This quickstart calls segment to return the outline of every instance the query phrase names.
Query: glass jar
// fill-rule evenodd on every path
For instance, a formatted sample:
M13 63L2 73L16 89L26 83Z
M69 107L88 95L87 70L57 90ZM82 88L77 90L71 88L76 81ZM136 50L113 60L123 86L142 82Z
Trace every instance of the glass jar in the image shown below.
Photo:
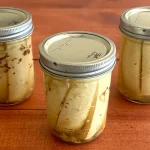
M4 106L17 104L23 101L28 98L31 94L33 89L34 83L34 68L32 52L32 47L31 36L33 29L32 20L31 15L27 12L23 10L14 8L10 8L0 7L0 105L4 105Z
M150 7L141 7L137 8L133 8L124 12L121 17L120 22L120 28L122 37L121 47L122 45L119 61L119 65L118 84L120 93L127 99L133 102L140 103L150 103L150 86L149 82L150 78L150 20L147 18L150 18Z
M64 141L74 143L82 143L90 141L97 137L103 130L105 126L106 120L108 103L109 99L109 93L111 78L111 73L113 68L115 64L115 46L112 41L101 35L96 34L87 32L73 31L71 32L66 32L57 34L52 36L48 38L42 42L39 48L40 53L40 57L39 61L44 73L45 89L46 103L48 118L49 125L52 132L55 136Z

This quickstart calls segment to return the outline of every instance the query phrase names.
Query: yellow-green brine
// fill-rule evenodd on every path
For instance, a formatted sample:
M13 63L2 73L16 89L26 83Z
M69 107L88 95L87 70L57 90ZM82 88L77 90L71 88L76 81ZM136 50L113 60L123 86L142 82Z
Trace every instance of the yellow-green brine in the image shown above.
M120 93L123 94L124 97L133 102L146 104L144 103L150 103L150 18L150 7L141 7L137 8L133 8L126 11L122 14L120 20L121 42L121 49L119 61L118 85Z
M109 97L110 86L112 69L114 68L115 62L115 46L112 41L105 37L101 35L96 34L87 32L73 31L68 32L60 33L48 38L42 42L39 49L40 51L40 59L39 61L44 73L45 89L46 103L48 118L49 125L51 130L53 134L62 140L67 142L76 143L81 143L86 142L92 140L98 136L103 130L105 126L106 120Z
M28 98L31 94L33 90L34 84L34 68L32 52L32 32L33 30L32 19L31 15L27 12L21 9L16 8L4 7L0 7L0 105L6 105L4 106L17 104L23 101Z

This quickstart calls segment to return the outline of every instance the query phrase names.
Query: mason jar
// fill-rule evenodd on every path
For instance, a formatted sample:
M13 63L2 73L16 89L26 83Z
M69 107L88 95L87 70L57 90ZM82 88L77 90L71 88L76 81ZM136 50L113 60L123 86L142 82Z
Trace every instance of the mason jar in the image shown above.
M150 103L150 50L150 7L140 7L138 8L133 8L126 11L121 15L120 23L121 39L122 37L121 46L122 46L119 61L119 65L118 84L120 93L127 99L133 102L140 103Z
M45 89L46 103L48 119L49 125L52 132L55 136L64 141L74 143L83 143L95 139L103 130L105 126L106 120L109 97L110 86L111 78L111 73L114 67L116 58L115 57L116 52L114 43L110 40L104 36L93 33L86 32L82 31L71 31L57 34L47 38L40 44L39 49L40 57L39 61L42 69L44 73Z
M31 94L33 89L34 83L34 66L32 56L32 46L31 35L33 30L32 19L31 15L27 12L23 10L15 8L12 8L0 7L0 105L13 105L21 102L28 98Z

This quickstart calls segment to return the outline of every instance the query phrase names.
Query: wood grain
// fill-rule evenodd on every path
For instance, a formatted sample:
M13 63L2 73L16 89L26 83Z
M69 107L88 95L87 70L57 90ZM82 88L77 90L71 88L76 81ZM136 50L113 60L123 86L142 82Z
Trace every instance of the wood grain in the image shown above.
M139 111L132 113L129 111L122 113L122 111L118 111L118 116L111 108L108 114L107 124L105 129L103 133L95 140L93 142L81 145L70 145L62 142L58 140L50 134L47 122L46 114L45 110L6 110L0 111L0 116L1 120L0 127L0 150L21 150L19 149L27 150L37 149L38 150L71 150L69 149L76 150L102 150L100 149L107 150L129 150L127 149L136 150L148 150L150 145L150 137L149 135L150 131L150 127L149 129L150 123L149 119L150 115L150 112L145 114L144 111Z
M0 107L0 150L31 150L35 149L40 150L70 150L68 149L77 150L149 150L150 144L150 105L140 105L129 102L122 97L118 91L117 83L118 65L118 61L113 71L110 97L108 113L107 124L103 133L94 141L90 143L81 145L71 145L61 142L51 135L47 123L43 79L42 71L38 63L38 56L39 58L38 47L39 43L48 36L60 32L72 30L85 30L102 34L113 40L117 48L117 58L119 58L120 42L120 35L118 27L119 25L119 19L122 12L132 7L150 5L150 1L148 0L131 1L123 0L75 0L27 0L23 1L17 0L0 0L0 6L18 7L29 11L32 15L35 28L33 34L33 49L35 69L35 87L32 95L29 99L18 105L7 107Z

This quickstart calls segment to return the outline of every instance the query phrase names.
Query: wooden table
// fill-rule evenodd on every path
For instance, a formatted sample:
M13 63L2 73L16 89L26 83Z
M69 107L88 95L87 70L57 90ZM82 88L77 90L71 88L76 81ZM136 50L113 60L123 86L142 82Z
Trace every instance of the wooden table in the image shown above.
M78 145L71 145L61 142L51 135L48 128L45 107L45 102L43 82L42 72L38 63L38 46L40 42L48 36L58 32L73 30L84 30L91 31L105 35L114 41L117 47L117 58L119 58L119 54L120 46L119 47L120 40L120 36L118 28L120 14L127 9L132 7L139 6L150 5L150 1L148 0L131 1L123 0L50 0L0 0L0 6L5 6L18 7L29 11L32 15L35 28L33 36L33 47L35 70L35 88L31 97L21 104L10 107L0 107L0 150L66 150L72 149L73 150L150 150L150 105L140 105L129 102L126 100L119 94L117 86L117 80L118 60L115 68L113 72L110 99L108 113L107 124L104 131L97 139L90 143Z

